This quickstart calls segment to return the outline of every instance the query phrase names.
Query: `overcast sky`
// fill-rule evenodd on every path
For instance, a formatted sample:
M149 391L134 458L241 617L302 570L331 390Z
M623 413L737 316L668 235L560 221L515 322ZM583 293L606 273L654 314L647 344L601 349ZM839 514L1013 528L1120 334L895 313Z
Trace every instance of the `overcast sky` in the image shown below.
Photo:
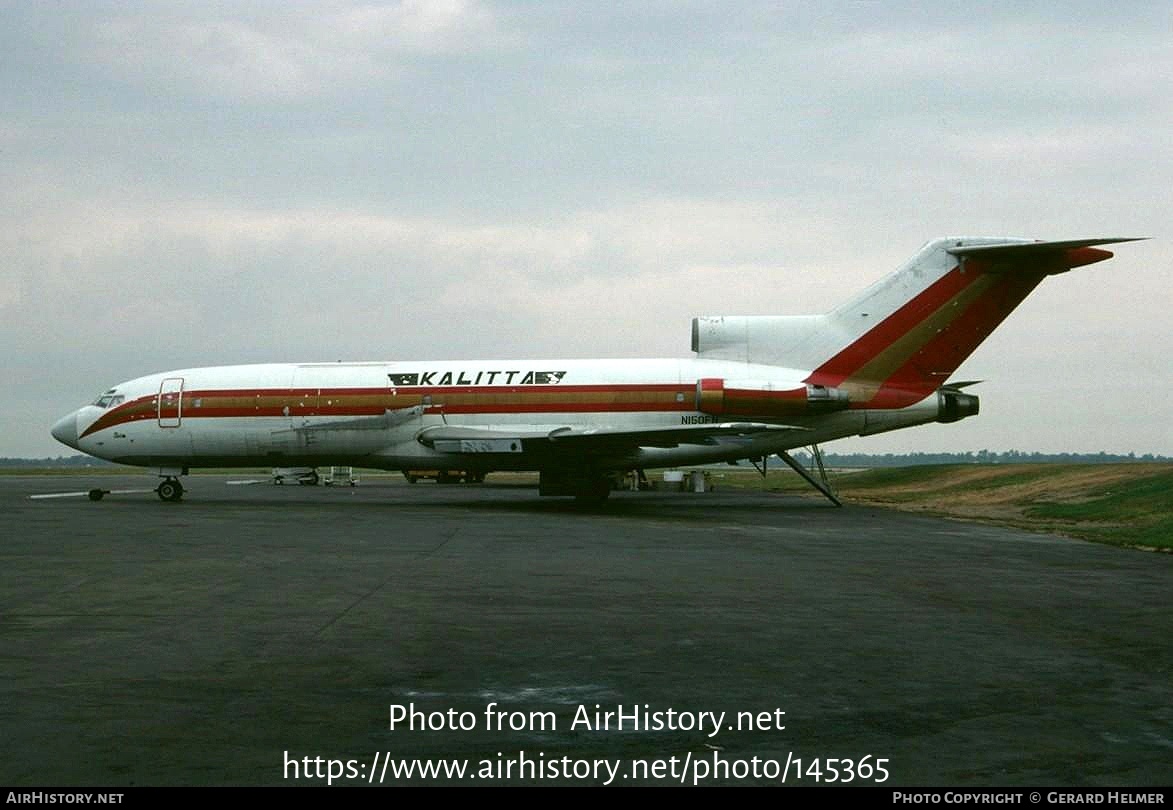
M117 382L146 373L190 366L290 360L689 356L690 318L699 314L822 313L895 267L932 236L987 235L1051 239L1148 235L1150 241L1116 247L1116 259L1047 280L965 364L956 377L982 380L980 417L830 445L838 451L1025 450L1173 453L1171 223L1173 187L1173 4L1156 2L953 4L652 2L493 2L119 3L0 3L0 456L69 455L47 433L53 421Z

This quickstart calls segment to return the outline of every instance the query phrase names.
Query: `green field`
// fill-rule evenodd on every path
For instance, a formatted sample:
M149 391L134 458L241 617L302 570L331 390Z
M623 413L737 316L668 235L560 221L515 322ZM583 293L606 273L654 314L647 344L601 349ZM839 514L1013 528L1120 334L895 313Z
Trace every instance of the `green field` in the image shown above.
M1138 463L1134 464L1048 464L919 466L830 473L833 486L847 503L863 503L1002 524L1117 545L1173 552L1173 463ZM718 485L786 492L807 492L810 488L788 469L771 472L764 481L756 474L733 470L720 476Z

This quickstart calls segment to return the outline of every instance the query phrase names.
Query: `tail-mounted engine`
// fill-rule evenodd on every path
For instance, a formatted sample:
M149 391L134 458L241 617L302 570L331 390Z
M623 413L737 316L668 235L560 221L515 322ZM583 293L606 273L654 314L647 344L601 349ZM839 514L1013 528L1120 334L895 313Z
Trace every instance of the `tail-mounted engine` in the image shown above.
M936 421L943 423L951 423L979 413L979 396L964 393L956 388L944 387L938 390L938 407L939 415Z
M721 378L706 378L698 380L696 390L696 410L710 415L761 418L788 418L822 413L847 408L850 403L847 392L834 388L810 384L793 388L781 388L772 383L761 381L728 381Z

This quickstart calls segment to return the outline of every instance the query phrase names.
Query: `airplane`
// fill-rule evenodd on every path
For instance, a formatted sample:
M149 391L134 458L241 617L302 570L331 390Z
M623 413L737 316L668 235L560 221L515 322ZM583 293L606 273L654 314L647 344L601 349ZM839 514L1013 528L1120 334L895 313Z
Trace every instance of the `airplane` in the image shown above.
M853 435L865 436L934 422L952 423L978 414L979 397L961 390L974 383L947 381L961 363L1045 277L1111 258L1113 253L1095 246L1130 241L1127 237L1054 241L983 237L935 239L925 244L905 265L826 314L797 316L701 316L692 320L691 359L592 359L407 362L395 361L237 365L165 371L122 382L53 424L51 434L68 447L118 463L154 468L161 480L155 491L162 501L180 501L185 491L179 478L195 467L308 467L339 465L391 470L462 469L481 475L493 471L538 471L539 494L601 500L609 494L613 477L633 470L762 459L777 453L801 473L805 471L786 451ZM807 473L806 480L838 504L826 483Z

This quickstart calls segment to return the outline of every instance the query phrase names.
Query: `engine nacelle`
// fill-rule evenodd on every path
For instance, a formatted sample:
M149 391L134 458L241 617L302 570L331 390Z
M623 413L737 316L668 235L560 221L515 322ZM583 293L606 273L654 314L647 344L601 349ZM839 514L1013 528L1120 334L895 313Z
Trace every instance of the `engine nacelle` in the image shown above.
M697 381L696 392L696 410L710 415L767 418L790 418L843 409L849 406L848 393L835 388L809 384L785 389L767 381L730 381L720 378L704 378Z
M951 423L979 413L980 406L979 399L976 395L967 394L955 389L943 388L938 391L938 399L939 415L937 421L943 423Z

